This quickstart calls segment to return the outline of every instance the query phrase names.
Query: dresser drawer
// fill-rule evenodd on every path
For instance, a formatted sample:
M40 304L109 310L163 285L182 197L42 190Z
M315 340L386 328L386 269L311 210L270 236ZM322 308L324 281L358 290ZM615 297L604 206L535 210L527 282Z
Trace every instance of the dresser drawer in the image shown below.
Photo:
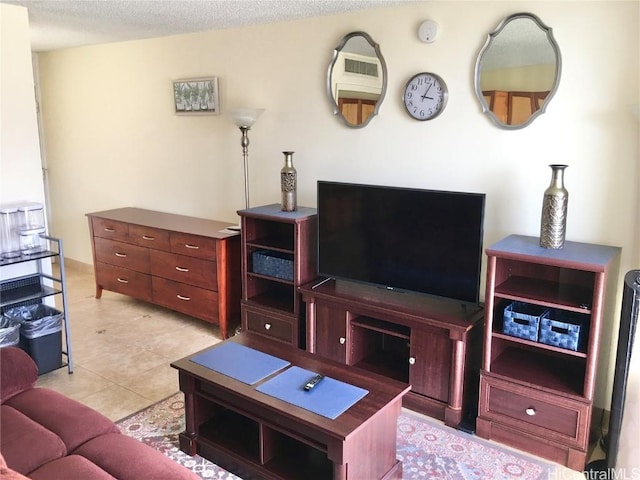
M96 237L122 241L127 241L129 236L129 224L112 220L92 217L91 219L93 231L93 235Z
M149 248L167 251L170 251L170 232L164 230L151 227L136 225L129 225L129 241L134 244Z
M216 323L219 317L218 308L218 296L217 292L154 276L152 278L152 291L154 302L167 307L209 322Z
M587 443L587 427L591 410L591 405L565 397L526 387L483 375L481 379L481 397L487 401L480 402L481 408L479 416L532 432L541 437L558 440L565 444L584 448Z
M109 240L102 238L95 238L95 255L98 262L114 265L144 273L150 273L149 258L149 250L139 246L126 243Z
M150 250L151 274L210 290L218 291L217 284L216 263L214 262L197 258L154 250Z
M244 330L251 332L256 333L297 346L298 342L297 337L297 330L293 326L293 319L272 313L243 304L241 305L242 314L242 326Z
M175 232L170 233L171 252L203 259L214 261L216 260L216 248L217 240L212 238L202 237L201 236Z
M130 296L147 301L151 301L152 297L151 292L151 277L147 274L137 272L116 266L98 262L97 261L95 270L96 274L96 283L104 289L112 291Z

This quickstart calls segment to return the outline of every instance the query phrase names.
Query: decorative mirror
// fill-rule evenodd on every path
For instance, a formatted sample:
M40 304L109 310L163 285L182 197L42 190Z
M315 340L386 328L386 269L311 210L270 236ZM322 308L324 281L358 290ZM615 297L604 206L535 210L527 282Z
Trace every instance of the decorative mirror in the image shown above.
M334 51L333 58L328 68L327 85L329 96L332 102L334 111L344 122L348 127L359 128L366 126L377 113L385 95L387 86L387 69L378 44L374 42L370 36L363 32L353 32L346 35Z
M505 18L493 33L489 34L486 43L480 52L476 63L474 80L476 93L483 109L495 124L504 129L518 129L529 125L533 120L544 112L550 100L557 90L561 71L561 58L558 46L552 35L552 31L533 14L519 13Z

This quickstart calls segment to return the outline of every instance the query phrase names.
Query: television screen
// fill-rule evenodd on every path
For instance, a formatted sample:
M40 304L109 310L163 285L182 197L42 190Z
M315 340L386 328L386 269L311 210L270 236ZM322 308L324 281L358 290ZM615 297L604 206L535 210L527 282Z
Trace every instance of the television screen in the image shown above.
M321 276L375 284L391 290L412 291L478 304L482 249L485 194L467 193L318 181L318 271Z

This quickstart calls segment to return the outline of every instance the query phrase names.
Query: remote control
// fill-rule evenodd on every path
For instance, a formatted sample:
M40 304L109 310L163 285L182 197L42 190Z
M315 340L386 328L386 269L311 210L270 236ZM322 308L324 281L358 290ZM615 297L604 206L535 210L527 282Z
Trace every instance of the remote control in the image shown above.
M309 391L313 389L324 377L323 375L316 375L303 386L304 391Z

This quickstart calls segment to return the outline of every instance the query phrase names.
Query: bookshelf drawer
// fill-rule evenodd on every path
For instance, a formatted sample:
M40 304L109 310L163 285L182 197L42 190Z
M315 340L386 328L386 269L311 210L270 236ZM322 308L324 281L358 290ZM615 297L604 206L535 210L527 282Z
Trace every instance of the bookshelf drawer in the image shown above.
M295 345L297 345L297 333L294 328L293 324L295 319L275 314L269 311L264 310L246 305L242 305L242 323L245 330Z
M559 440L563 443L572 445L582 448L586 445L588 432L585 426L591 412L591 404L581 402L535 389L483 376L481 380L481 398L487 401L481 403L480 415L487 418L532 432L541 437Z

